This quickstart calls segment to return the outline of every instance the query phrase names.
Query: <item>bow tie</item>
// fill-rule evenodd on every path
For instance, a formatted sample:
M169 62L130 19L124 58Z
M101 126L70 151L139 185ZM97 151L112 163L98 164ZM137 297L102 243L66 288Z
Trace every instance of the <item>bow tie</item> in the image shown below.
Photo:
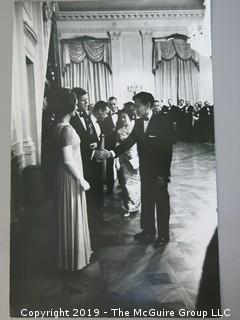
M145 121L149 121L150 118L147 116L141 118Z
M78 114L80 115L78 116L85 118L89 117L88 116L86 113L82 112Z
M116 112L112 113L110 114L112 115L118 115L118 113Z

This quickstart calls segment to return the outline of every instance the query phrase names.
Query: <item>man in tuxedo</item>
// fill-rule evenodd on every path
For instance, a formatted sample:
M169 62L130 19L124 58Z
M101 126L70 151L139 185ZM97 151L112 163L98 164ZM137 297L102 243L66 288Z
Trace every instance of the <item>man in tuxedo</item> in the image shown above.
M103 217L103 205L104 201L103 192L102 163L100 162L98 157L100 153L101 139L101 130L98 122L93 119L99 118L100 121L106 117L109 110L106 103L99 109L97 103L94 107L93 112L89 117L88 112L88 95L86 91L81 88L75 88L73 89L78 101L78 110L75 116L71 119L70 123L74 128L79 136L81 141L81 152L83 164L84 177L90 183L90 189L86 194L87 200L90 229L97 227L100 222L101 224Z
M159 114L157 113L161 112L161 110L160 101L158 100L154 100L153 107L153 113L155 114Z
M89 124L88 105L89 104L88 99L88 93L82 88L77 87L72 90L75 95L77 99L77 105L78 109L75 116L71 119L70 123L74 128L79 136L81 141L81 152L83 164L84 173L86 176L86 180L90 175L91 169L89 165L89 160L93 151L97 144L97 140L94 136Z
M184 141L185 139L185 115L184 100L182 99L180 99L178 103L177 110L177 114L176 131L177 141Z
M168 99L168 108L170 115L171 118L173 122L176 122L177 120L178 107L172 103L172 99Z
M97 137L97 148L93 152L91 156L91 180L89 181L93 196L90 198L89 205L89 209L96 212L95 217L100 223L104 222L103 218L104 200L104 191L103 187L105 176L104 178L105 172L104 168L105 164L101 161L101 157L100 155L105 146L104 145L103 136L101 126L104 121L108 116L109 110L108 104L103 101L98 101L94 106L93 110L90 116L90 120L96 133Z
M108 104L110 111L107 118L103 121L102 126L103 133L105 134L106 144L106 149L113 149L116 145L116 126L118 119L118 113L117 98L113 97L109 97ZM106 179L107 187L107 194L111 194L113 193L114 183L114 163L113 159L108 159L107 162L107 175Z
M142 202L141 219L141 227L142 231L134 236L136 240L146 243L150 243L154 241L156 235L155 218L155 206L157 214L157 232L158 236L155 242L155 247L159 247L168 244L169 238L170 198L169 200L168 185L170 178L170 169L172 158L172 146L173 140L172 131L167 121L160 114L154 115L152 110L154 99L151 93L145 92L140 92L133 97L139 118L136 120L135 125L129 137L118 146L106 154L106 157L117 157L137 143L140 164L141 186L141 198Z
M202 130L201 126L200 115L202 108L202 103L201 101L197 101L194 106L194 141L197 142L201 142L201 130Z
M184 111L185 115L184 120L184 130L185 136L184 134L185 141L190 142L194 141L193 140L193 119L194 109L190 102L190 100L186 100L186 103L184 107Z
M184 99L179 99L179 101L178 106L180 110L181 108L181 111L184 107Z
M123 108L122 111L126 111L129 115L131 121L136 120L137 117L136 114L135 104L133 102L129 101L130 102L127 102L123 104Z
M209 105L210 113L210 142L214 143L215 139L214 126L214 105Z
M176 106L172 104L172 100L170 99L168 99L168 105L163 105L161 109L160 113L164 119L165 118L168 121L171 128L174 139L174 142L176 142L176 118L175 111Z
M210 105L208 101L205 101L203 107L202 106L199 112L199 141L202 142L208 142L210 138L210 134L211 128L210 130L211 124L211 116Z

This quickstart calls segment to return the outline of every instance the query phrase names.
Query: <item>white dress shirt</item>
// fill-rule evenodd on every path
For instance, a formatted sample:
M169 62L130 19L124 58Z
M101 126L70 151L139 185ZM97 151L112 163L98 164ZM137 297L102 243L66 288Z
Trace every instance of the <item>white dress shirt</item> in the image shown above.
M152 110L150 111L149 111L148 115L145 116L148 117L148 120L144 120L143 122L144 128L144 133L145 133L148 127L150 121L153 114ZM110 150L111 156L113 159L116 155L115 152L112 150Z
M81 117L79 112L78 111L76 112L85 129L86 130L87 130L85 121L83 117Z
M97 121L98 121L96 117L92 114L91 113L90 118L91 120L96 132L98 139L99 141L101 137L100 138L101 134L101 129Z
M118 120L118 115L116 112L115 114L111 113L112 120L114 124L115 128Z
M148 127L150 121L153 114L152 110L148 113L147 118L148 116L148 120L144 120L144 133L145 133Z

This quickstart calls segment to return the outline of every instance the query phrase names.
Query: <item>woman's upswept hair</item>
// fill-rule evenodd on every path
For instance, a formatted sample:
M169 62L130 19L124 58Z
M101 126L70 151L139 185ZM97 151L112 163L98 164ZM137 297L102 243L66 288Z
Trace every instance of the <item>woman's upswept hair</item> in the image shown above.
M58 88L54 93L52 99L52 107L53 111L57 117L61 117L66 115L67 114L72 113L75 109L76 103L76 99L74 94L72 90L65 88Z

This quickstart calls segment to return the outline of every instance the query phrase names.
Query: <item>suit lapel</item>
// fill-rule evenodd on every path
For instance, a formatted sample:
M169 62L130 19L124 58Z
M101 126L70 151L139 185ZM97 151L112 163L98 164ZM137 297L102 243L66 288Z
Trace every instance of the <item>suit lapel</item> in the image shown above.
M109 118L111 125L112 128L116 127L115 126L113 120L112 114L109 114Z
M146 136L149 132L149 129L150 131L152 126L153 126L156 115L152 114L152 116L148 124L145 134Z
M79 113L77 113L77 117L80 123L83 127L86 132L87 130L87 129L84 119L80 117Z
M143 119L139 119L139 122L140 134L144 136L145 135L144 128L144 120Z
M98 136L96 128L91 119L90 118L91 125L95 136L96 140L100 141L101 135L100 133L100 136ZM101 131L101 128L100 129Z

